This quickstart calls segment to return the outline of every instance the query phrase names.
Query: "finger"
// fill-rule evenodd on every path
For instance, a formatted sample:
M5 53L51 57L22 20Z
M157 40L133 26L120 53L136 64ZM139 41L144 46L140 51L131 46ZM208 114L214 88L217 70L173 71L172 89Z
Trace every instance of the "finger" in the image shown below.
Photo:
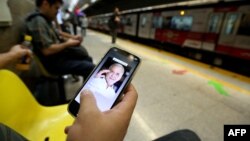
M102 76L104 76L104 74L110 72L110 70L102 70L98 72L96 76L98 78Z
M108 69L104 69L106 70L102 70L102 73L107 73L111 71Z
M75 44L79 44L81 42L78 40L74 40L74 41Z
M29 60L26 61L30 62L31 61L32 55L32 51L28 49L26 49L25 52L24 56L25 55L27 55Z
M126 89L124 93L124 96L120 103L119 103L113 108L115 109L119 109L124 112L127 113L133 114L132 113L136 105L137 99L138 99L138 95L133 85L131 83Z
M90 112L95 112L100 110L98 109L96 101L94 95L90 92L92 91L87 90L83 90L81 93L80 100L80 107L78 115L79 113L79 117L80 115L85 113L85 112L89 113Z
M27 57L26 61L25 59L26 63L30 64L29 63L31 62L31 58L29 57Z
M64 133L67 134L68 134L69 130L71 126L67 126L66 128L65 126Z
M32 57L32 52L29 48L27 51L28 56Z

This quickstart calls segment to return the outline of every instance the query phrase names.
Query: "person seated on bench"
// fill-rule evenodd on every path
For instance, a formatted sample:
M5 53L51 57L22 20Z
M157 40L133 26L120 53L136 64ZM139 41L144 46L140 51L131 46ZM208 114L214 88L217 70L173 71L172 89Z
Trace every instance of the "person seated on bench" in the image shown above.
M37 9L26 18L25 22L26 30L26 34L32 35L33 52L38 56L42 63L49 73L59 75L70 74L83 76L85 78L90 74L92 70L95 66L93 63L92 59L89 55L87 51L84 47L80 45L83 39L78 35L71 35L67 33L62 32L58 33L53 26L53 22L56 18L58 10L63 3L63 0L35 0ZM66 38L68 40L62 40Z

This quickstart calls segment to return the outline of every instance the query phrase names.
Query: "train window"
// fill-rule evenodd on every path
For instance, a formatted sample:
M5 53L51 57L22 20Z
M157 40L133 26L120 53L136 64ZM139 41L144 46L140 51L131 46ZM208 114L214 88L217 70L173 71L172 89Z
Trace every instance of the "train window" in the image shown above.
M152 19L153 24L152 22L152 28L161 28L162 26L162 17L160 16L153 16L153 21Z
M125 17L122 16L121 19L121 24L124 25L125 25L127 21Z
M214 13L212 14L211 14L208 25L208 32L215 33L219 33L220 28L223 16L223 13Z
M224 27L223 34L230 35L230 34L234 34L236 30L237 26L237 23L241 15L239 14L241 13L229 13L226 18L225 24Z
M128 26L132 26L132 22L131 17L127 17L126 24L124 25Z
M140 26L142 27L146 27L145 26L147 22L147 17L143 15L142 14Z
M171 27L171 23L172 17L164 17L163 19L162 28L165 29L169 29Z
M242 16L239 28L237 33L240 35L245 35L250 36L250 14L246 14L242 15Z
M107 24L109 19L105 17L104 19L103 17L104 24Z
M193 19L193 17L191 16L174 16L171 21L171 25L170 28L173 29L187 31L191 30Z

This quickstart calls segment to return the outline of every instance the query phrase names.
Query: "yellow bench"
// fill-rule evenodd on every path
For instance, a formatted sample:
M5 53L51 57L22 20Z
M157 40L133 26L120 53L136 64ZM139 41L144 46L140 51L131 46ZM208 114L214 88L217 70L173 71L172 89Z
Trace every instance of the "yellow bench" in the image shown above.
M46 70L44 66L38 57L37 57L34 53L33 58L35 65L35 67L38 67L33 69L38 69L39 72L42 78L45 78L45 80L52 81L52 82L56 82L57 85L58 86L53 88L58 89L53 91L53 92L57 92L58 93L53 93L49 94L49 95L53 94L51 95L59 95L60 101L59 99L60 103L55 103L52 105L58 105L62 103L65 103L67 101L66 96L64 84L64 79L62 75L54 75L50 73ZM45 103L44 105L46 105Z
M46 107L39 104L32 95L28 89L18 77L18 76L11 72L7 70L0 70L0 122L10 127L28 139L32 141L43 141L47 138L49 138L49 141L62 141L66 139L66 135L64 134L64 130L65 126L71 125L74 119L68 114L67 109L67 104L62 105L58 106Z

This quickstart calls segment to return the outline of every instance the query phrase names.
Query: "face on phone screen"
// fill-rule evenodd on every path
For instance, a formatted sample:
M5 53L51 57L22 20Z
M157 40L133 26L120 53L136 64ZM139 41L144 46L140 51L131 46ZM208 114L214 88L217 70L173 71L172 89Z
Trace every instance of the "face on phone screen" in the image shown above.
M140 62L139 58L133 55L115 48L112 48L104 57L101 62L100 62L79 92L75 98L76 103L80 103L80 93L84 90L90 90L93 94L96 99L97 105L100 110L103 111L109 110L113 105L116 101L120 94L123 90L126 85L127 85Z

